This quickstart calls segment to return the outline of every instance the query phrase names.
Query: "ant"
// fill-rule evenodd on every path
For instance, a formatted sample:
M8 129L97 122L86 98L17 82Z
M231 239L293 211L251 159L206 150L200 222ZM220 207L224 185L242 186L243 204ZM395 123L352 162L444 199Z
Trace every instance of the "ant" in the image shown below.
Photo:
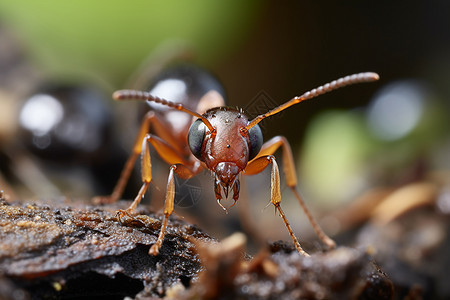
M222 97L217 91L211 90L198 100L195 112L182 104L169 101L155 96L147 92L135 90L120 90L113 93L114 100L138 100L156 103L192 116L185 126L172 127L168 121L154 111L147 113L142 122L132 153L124 167L113 193L109 196L95 199L102 202L115 202L121 196L137 157L141 154L141 172L142 186L131 205L125 210L117 210L119 223L126 216L133 218L134 211L145 194L153 177L152 173L149 143L153 146L157 153L170 165L164 209L164 219L156 242L150 247L149 254L158 255L164 239L169 217L174 209L175 186L174 179L175 174L184 179L189 179L207 168L215 175L214 189L217 202L226 212L226 208L220 203L224 196L226 200L231 190L234 206L239 197L240 185L240 174L249 175L259 174L271 163L271 201L284 223L298 252L308 257L308 253L303 250L290 225L281 206L280 178L278 165L273 154L281 147L283 158L283 168L288 186L294 194L319 238L329 248L336 248L336 243L324 233L307 208L297 189L297 179L291 147L284 136L276 136L263 144L263 136L258 123L264 119L303 101L351 84L376 81L380 77L375 73L368 72L350 75L331 82L310 91L250 120L242 110L226 106ZM156 134L149 134L150 127Z

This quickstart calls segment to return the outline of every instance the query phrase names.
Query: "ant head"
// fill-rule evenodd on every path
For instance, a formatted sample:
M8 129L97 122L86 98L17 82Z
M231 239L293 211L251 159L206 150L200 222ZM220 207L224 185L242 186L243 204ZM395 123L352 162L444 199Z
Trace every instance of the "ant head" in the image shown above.
M189 133L188 140L189 146L193 154L207 165L209 169L215 171L216 166L221 162L229 162L233 163L238 167L239 171L243 170L249 161L257 155L261 147L263 138L259 126L252 127L249 131L243 129L249 124L247 116L237 109L228 107L220 107L209 110L203 115L214 128L212 133L201 119L196 120L191 126Z
M219 107L208 110L203 116L210 122L214 129L214 132L209 131L202 119L197 119L191 126L188 137L188 143L191 150L195 157L204 162L207 167L215 174L215 188L216 196L218 200L222 199L222 191L226 199L231 188L233 191L233 199L237 200L239 195L239 174L247 165L248 161L255 157L259 152L261 148L263 139L261 131L258 125L254 126L249 130L244 130L249 121L247 116L237 109L228 107Z

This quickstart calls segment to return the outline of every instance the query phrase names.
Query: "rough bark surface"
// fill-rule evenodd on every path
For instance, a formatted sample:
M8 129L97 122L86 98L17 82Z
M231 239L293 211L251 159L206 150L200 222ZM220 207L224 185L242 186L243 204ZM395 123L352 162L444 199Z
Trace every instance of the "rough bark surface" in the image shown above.
M342 247L332 251L314 254L310 257L303 257L287 244L279 243L271 245L252 258L245 254L245 235L234 235L219 243L193 225L188 224L176 216L172 218L159 256L148 255L149 247L156 241L161 223L161 216L139 207L139 215L134 219L126 218L123 224L118 222L115 213L117 209L126 207L127 203L96 207L77 204L64 205L26 204L12 204L2 201L0 207L0 293L3 299L41 299L90 298L121 299L128 297L139 299L169 298L174 299L346 299L391 299L393 291L392 283L384 273L380 271L366 253L354 249Z

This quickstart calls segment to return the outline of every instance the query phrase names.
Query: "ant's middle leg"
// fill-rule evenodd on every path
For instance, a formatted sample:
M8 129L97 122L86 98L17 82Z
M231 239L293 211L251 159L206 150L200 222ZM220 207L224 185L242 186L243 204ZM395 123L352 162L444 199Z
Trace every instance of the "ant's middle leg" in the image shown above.
M325 233L314 218L299 193L297 187L297 177L291 148L288 142L285 137L281 136L277 136L264 143L257 157L252 160L249 164L261 157L274 154L278 148L282 147L283 170L286 178L286 182L288 186L293 192L318 237L322 240L321 241L331 249L336 248L336 243L329 237Z

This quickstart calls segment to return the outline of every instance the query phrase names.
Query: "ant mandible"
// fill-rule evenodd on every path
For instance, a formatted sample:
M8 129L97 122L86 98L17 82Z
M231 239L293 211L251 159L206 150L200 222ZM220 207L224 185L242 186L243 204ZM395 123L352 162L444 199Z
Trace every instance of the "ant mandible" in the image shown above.
M113 192L109 197L104 197L101 202L115 202L121 196L137 157L141 154L141 177L143 184L131 205L125 210L117 210L119 222L125 216L131 217L147 190L152 179L149 143L153 146L157 153L170 165L164 209L164 218L156 243L151 246L149 254L158 256L165 234L169 217L174 209L175 186L174 179L175 174L184 179L189 179L207 168L215 175L214 188L216 198L219 205L226 210L221 203L223 196L227 199L230 190L235 204L239 197L240 185L239 174L252 175L260 173L270 164L272 165L271 176L271 201L281 217L299 253L309 256L302 248L291 227L281 207L280 178L278 165L273 155L281 146L283 161L283 168L288 186L293 192L319 238L328 248L336 248L336 243L324 233L307 208L297 189L297 179L291 147L283 136L276 136L263 144L263 137L258 123L264 119L303 101L351 84L376 81L380 78L377 73L367 72L350 75L331 82L310 91L250 120L242 110L224 106L224 101L221 95L213 90L207 93L198 101L196 111L191 110L179 103L175 103L155 96L147 92L132 90L118 90L113 95L114 100L141 100L157 103L193 116L195 120L189 127L187 139L179 139L180 132L187 132L187 128L177 133L152 110L145 116L140 128L132 153L125 166ZM192 153L186 158L184 153L180 150L186 148L186 141ZM151 127L156 134L149 134Z

